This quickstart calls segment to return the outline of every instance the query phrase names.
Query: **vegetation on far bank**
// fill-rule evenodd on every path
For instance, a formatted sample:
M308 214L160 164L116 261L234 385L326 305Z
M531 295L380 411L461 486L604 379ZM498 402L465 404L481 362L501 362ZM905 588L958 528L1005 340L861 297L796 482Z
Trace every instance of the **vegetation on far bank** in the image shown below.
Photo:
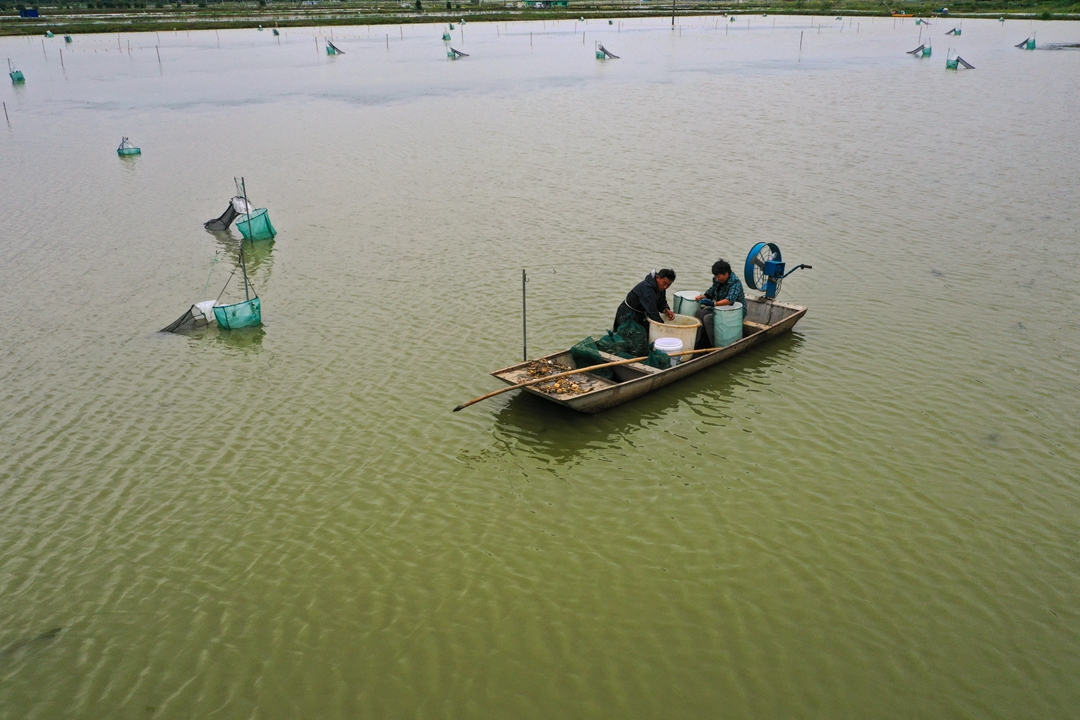
M570 1L567 7L538 7L519 2L432 0L334 0L225 2L200 0L196 3L166 2L162 0L88 0L84 2L56 2L37 6L0 0L0 35L37 35L50 31L59 34L269 27L441 22L456 19L479 21L513 21L585 17L596 18L671 16L673 6L663 0ZM675 11L679 16L713 14L747 14L888 15L897 10L921 17L940 13L943 5L920 2L873 2L869 0L755 0L739 3L676 0ZM950 16L1002 16L1041 19L1080 19L1080 0L966 0L946 4ZM39 18L21 18L18 12L28 6L39 10Z

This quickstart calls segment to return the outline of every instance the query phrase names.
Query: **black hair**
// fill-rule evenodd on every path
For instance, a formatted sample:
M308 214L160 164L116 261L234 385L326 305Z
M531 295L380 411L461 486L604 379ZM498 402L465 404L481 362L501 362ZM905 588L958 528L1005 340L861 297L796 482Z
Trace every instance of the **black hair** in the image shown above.
M721 259L712 265L712 273L714 276L719 275L730 274L732 270L730 264L726 261Z
M674 282L676 278L676 274L674 270L665 268L658 271L657 274L657 279L665 278L669 279Z

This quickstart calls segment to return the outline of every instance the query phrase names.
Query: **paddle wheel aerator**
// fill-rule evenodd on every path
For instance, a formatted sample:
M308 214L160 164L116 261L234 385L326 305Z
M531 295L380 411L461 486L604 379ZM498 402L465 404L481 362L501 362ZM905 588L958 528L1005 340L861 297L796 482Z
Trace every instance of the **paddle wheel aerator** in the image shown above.
M812 269L811 265L801 264L786 272L786 265L783 261L780 249L775 243L758 243L750 250L745 263L744 274L747 285L752 289L764 292L766 300L774 300L779 292L784 278L801 268Z

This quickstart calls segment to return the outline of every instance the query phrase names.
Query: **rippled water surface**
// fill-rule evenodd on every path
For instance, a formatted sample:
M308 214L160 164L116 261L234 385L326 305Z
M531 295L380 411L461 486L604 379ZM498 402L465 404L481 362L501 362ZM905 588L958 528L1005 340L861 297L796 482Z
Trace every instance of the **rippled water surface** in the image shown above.
M0 718L839 718L1044 718L1072 716L1080 705L1080 511L1078 229L1080 225L1080 51L1042 48L1080 41L1080 24L964 21L961 38L943 35L955 23L747 17L683 19L675 32L664 19L462 26L453 44L471 56L449 63L436 26L335 28L342 56L327 58L312 30L245 31L0 39L0 50L26 72L26 86L0 88L11 121L0 132ZM529 268L529 352L552 352L607 327L623 294L651 268L674 266L678 289L704 289L717 256L740 262L757 241L778 241L789 261L814 265L787 280L781 298L810 307L794 333L655 394L598 416L577 416L532 397L507 394L454 415L454 405L499 386L486 373L521 357L520 271ZM155 333L196 301L215 297L236 263L239 234L213 236L200 225L223 210L237 174L279 227L277 242L248 247L250 273L263 302L263 329L182 336ZM126 161L113 151L125 134L144 150ZM946 72L950 46L977 69ZM931 38L932 59L903 54ZM594 40L623 58L596 62ZM1036 30L1039 51L1012 48Z

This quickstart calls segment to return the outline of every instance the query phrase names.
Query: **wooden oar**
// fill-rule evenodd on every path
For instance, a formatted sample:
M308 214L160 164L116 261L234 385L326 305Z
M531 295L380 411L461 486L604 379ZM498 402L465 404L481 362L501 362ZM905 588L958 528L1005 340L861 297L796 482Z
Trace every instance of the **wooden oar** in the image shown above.
M464 403L454 408L454 413L471 405L506 392L542 383L563 377L590 372L594 370L640 362L646 360L648 356L641 357L612 362L581 368L551 375L502 388ZM709 348L668 354L672 357L718 351L723 348Z

